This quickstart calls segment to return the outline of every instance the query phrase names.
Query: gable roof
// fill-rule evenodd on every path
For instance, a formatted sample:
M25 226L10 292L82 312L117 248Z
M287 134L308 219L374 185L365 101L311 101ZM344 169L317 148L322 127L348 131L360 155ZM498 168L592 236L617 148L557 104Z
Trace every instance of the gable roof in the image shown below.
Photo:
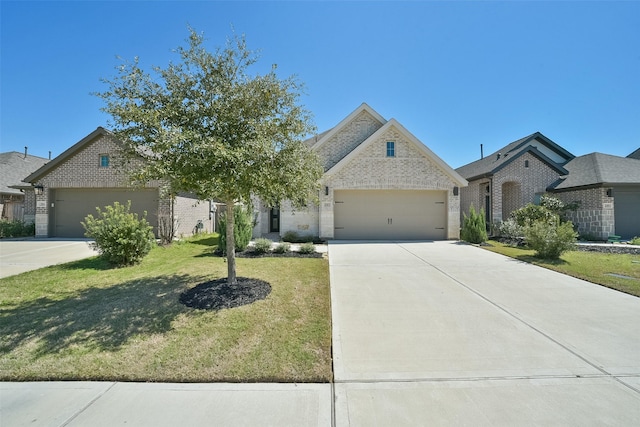
M47 163L49 159L31 155L13 151L13 152L0 153L0 193L23 194L14 186L20 186L25 177L32 173Z
M324 173L327 177L335 174L345 167L348 163L356 157L390 128L393 127L401 133L407 140L440 168L442 172L449 176L454 183L461 187L467 186L468 182L438 156L412 134L396 120L392 118L388 121L379 129L327 171Z
M367 104L363 102L362 104L345 118L337 125L329 130L309 139L304 142L316 140L313 144L310 144L312 149L316 150L325 143L333 136L349 124L364 111L368 113L382 124L387 122L383 117Z
M628 158L639 159L640 161L640 148L638 148L627 156Z
M562 174L568 173L563 167L566 162L576 157L575 156L539 132L536 132L518 140L512 142L501 149L481 159L455 169L460 175L470 181L476 179L493 175L519 157L528 152L537 157ZM567 160L560 162L555 161L542 152L537 146L543 145L548 149L555 153L560 157Z
M599 153L596 152L577 157L565 165L568 174L552 185L549 189L558 190L580 187L609 184L607 185L618 184L626 185L629 184L640 184L640 160L626 157L622 157Z
M98 128L59 155L48 163L26 177L22 180L29 183L34 183L66 160L74 155L100 136L107 135L113 135L112 133L102 127L98 127Z

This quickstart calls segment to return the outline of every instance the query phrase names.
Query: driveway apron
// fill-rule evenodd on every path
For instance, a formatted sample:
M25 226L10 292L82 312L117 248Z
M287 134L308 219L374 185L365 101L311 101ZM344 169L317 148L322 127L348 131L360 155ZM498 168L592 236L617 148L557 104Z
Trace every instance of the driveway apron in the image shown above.
M333 321L333 342L336 402L335 409L336 425L608 425L640 425L640 340L637 327L640 323L640 299L596 285L495 254L473 246L450 241L432 242L336 242L329 244Z

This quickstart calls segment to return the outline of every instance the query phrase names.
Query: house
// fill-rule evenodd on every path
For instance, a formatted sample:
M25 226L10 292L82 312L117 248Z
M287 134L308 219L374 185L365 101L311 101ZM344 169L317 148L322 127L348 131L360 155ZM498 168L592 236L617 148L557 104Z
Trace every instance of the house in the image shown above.
M566 203L580 201L580 206L577 211L570 213L570 219L577 225L579 234L605 240L611 235L618 235L627 240L640 235L640 160L632 157L622 157L598 153L592 153L574 158L564 166L568 173L559 178L548 190L555 196Z
M468 184L463 178L398 122L394 119L386 120L368 105L364 103L336 126L306 141L325 165L317 203L310 203L303 209L296 210L286 201L275 207L255 201L256 221L254 237L272 233L282 236L288 231L294 231L300 235L318 236L325 239L459 239L460 221L460 189Z
M640 160L640 147L633 152L631 153L626 157L636 159Z
M36 237L56 237L73 238L84 237L84 229L81 223L88 214L96 214L96 207L104 207L117 201L124 204L131 200L131 211L140 214L147 211L147 219L154 228L155 236L166 235L168 228L174 227L176 236L189 235L201 230L211 231L213 225L210 202L200 201L188 194L181 194L174 198L169 197L161 193L161 182L148 182L144 188L134 188L128 185L126 174L114 164L120 146L115 137L106 129L100 127L56 157L24 178L25 186L25 194L31 194L35 202L25 206L25 215L34 215L36 227Z
M477 210L484 209L488 225L508 219L511 212L529 203L539 202L540 196L546 192L548 187L556 182L559 176L568 175L566 164L576 157L539 132L537 132L511 143L490 155L456 169L459 174L469 181L469 185L461 190L461 213L468 213L472 204Z
M21 180L26 176L39 168L49 161L48 159L28 154L25 146L25 153L15 152L10 152L0 153L0 210L1 218L5 220L15 221L24 221L30 223L34 223L34 216L24 215L25 196L33 196L33 194L26 193L20 187ZM33 198L25 200L28 203L34 203Z

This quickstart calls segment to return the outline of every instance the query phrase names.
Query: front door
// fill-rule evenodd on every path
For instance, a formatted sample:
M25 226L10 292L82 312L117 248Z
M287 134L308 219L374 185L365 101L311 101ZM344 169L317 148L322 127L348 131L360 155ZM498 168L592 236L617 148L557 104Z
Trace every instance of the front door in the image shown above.
M272 208L270 209L269 220L269 232L279 232L280 226L280 212L279 208Z

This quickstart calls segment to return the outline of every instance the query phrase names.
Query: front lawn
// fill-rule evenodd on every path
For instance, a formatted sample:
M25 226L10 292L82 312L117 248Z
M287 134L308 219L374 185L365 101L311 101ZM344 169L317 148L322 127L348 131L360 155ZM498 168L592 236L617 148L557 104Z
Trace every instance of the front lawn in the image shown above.
M139 266L111 269L97 257L34 271L0 280L0 380L93 380L191 382L328 382L332 380L331 359L331 327L328 264L326 259L284 258L243 258L237 260L238 275L268 281L273 289L267 298L242 307L212 311L187 308L179 302L179 294L205 281L227 276L225 259L211 255L218 238L202 236L167 248L155 247Z
M561 256L560 260L545 260L534 257L534 250L513 247L494 241L490 241L490 246L483 246L485 249L569 275L640 297L640 256L627 254L613 254L593 252L573 251L567 252Z

